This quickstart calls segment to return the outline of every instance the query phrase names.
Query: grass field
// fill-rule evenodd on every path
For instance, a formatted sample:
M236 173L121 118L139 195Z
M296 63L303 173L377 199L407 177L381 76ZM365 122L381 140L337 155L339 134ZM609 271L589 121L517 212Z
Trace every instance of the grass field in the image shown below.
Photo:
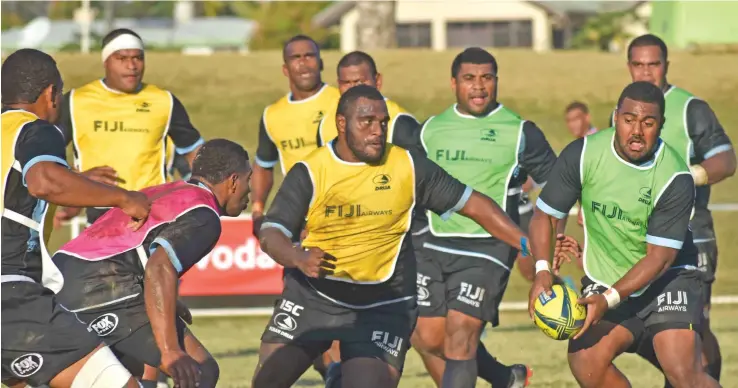
M147 56L146 81L173 91L187 108L193 121L206 138L223 137L238 141L253 155L256 148L258 122L264 107L286 93L288 84L281 72L281 56L279 52L265 52L246 56L224 54L208 57L185 57L173 54L151 54ZM499 100L526 118L535 122L543 129L555 150L561 150L571 139L564 126L563 109L571 100L578 99L590 104L595 125L602 128L623 87L630 81L623 55L595 53L567 52L536 54L525 51L496 51L500 69ZM372 52L385 79L383 93L404 106L421 120L441 111L454 102L449 88L450 64L456 52L402 51ZM489 333L485 340L490 350L504 361L532 363L535 368L535 387L563 387L574 386L565 362L565 344L549 340L538 332L522 313L502 313L503 326ZM731 137L738 140L738 111L735 107L738 90L738 55L691 55L675 53L671 56L670 81L689 90L709 102ZM255 363L259 338L267 318L217 319L197 319L194 330L221 362L223 387L247 387ZM721 258L716 295L738 294L738 266L732 256L738 250L736 213L714 213ZM738 312L729 306L715 310L713 319L717 334L723 344L725 387L737 387L738 373ZM99 55L57 55L67 88L80 86L103 74ZM649 366L631 357L625 357L620 363L636 387L658 387L661 380ZM411 352L401 387L432 387L415 353ZM712 193L712 203L738 202L738 178L714 186ZM505 297L505 301L521 301L529 287L516 272ZM324 55L325 65L324 80L335 85L335 65L341 55L331 52ZM319 386L317 375L309 371L299 386ZM54 248L66 237L65 231L55 235ZM581 235L576 226L569 230L575 235ZM579 273L569 272L577 281Z
M514 363L528 363L534 370L531 387L561 388L577 386L566 364L566 342L558 342L545 337L530 321L526 313L503 313L500 327L486 332L484 342L488 350L503 362ZM223 378L219 387L248 387L258 358L259 337L265 326L267 318L201 318L194 321L193 331L206 345L219 362ZM723 388L738 388L738 313L729 308L721 308L714 311L716 334L723 343ZM663 388L663 380L658 371L635 355L623 355L615 363L628 376L634 388ZM400 384L400 388L434 388L433 382L426 374L421 359L412 349L408 354L405 371ZM319 375L310 369L294 387L322 387ZM478 380L477 387L490 387L485 381Z

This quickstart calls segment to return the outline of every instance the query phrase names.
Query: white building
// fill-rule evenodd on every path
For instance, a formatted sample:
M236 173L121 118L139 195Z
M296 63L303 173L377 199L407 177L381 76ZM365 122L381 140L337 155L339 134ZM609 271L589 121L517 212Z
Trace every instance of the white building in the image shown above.
M426 47L439 51L454 47L458 48L471 46L492 47L527 47L537 51L568 47L569 39L586 18L600 12L625 9L639 5L644 2L630 1L619 2L593 1L543 1L509 0L396 0L396 31L398 47ZM314 24L323 27L339 25L341 37L341 50L347 52L357 49L357 33L356 26L359 16L354 1L337 2L313 18Z

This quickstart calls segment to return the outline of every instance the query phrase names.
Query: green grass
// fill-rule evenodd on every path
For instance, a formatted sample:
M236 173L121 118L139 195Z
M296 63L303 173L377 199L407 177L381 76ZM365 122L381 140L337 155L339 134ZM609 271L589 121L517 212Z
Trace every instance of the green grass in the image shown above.
M264 107L286 93L288 84L281 72L281 53L263 52L245 56L225 54L208 57L185 57L174 54L147 54L146 81L173 91L187 108L193 121L206 138L224 137L240 142L252 155L256 148L258 124ZM630 81L623 55L581 52L562 52L537 54L526 51L495 51L500 67L499 100L526 118L535 122L543 129L555 150L559 151L572 140L564 126L563 108L576 98L589 104L596 125L602 128L623 87ZM383 93L398 102L422 120L441 111L454 102L449 86L450 64L456 52L404 51L372 52L384 77ZM562 387L575 386L565 362L565 344L546 339L521 313L502 313L502 327L488 333L485 342L490 350L505 362L530 362L535 368L535 387ZM738 140L738 111L735 107L735 97L738 93L738 55L693 55L675 53L671 56L670 81L708 101L731 137ZM258 342L267 318L215 319L196 319L194 330L221 363L222 387L247 387L257 358ZM714 213L721 257L715 294L738 294L738 266L732 256L738 249L738 224L734 221L735 213ZM713 319L717 334L723 344L725 380L738 373L738 313L726 307L715 310ZM67 55L57 57L67 88L80 86L103 74L98 55ZM637 387L659 387L661 379L654 370L635 358L625 356L618 363ZM432 387L417 355L411 350L401 387ZM736 202L738 179L731 179L713 187L712 203ZM505 296L506 301L523 301L529 286L516 271ZM326 69L323 79L335 85L335 66L341 55L334 52L324 54ZM320 386L318 376L312 371L305 375L299 386ZM68 231L60 230L55 235L52 250L68 237ZM577 280L580 275L570 265L564 272ZM575 224L568 230L580 238L581 233Z
M566 341L553 341L542 334L530 321L525 313L507 312L502 314L501 324L498 328L486 331L484 342L488 350L504 363L525 363L531 365L534 371L532 382L533 387L550 388L577 387L566 362ZM269 318L264 317L254 318L196 318L192 330L205 344L220 364L222 378L219 387L248 387L258 358L259 339ZM738 387L735 377L738 372L738 313L734 309L720 308L713 311L713 324L716 335L723 345L723 388ZM635 355L624 355L616 360L616 364L630 380L632 385L639 388L662 388L663 381L658 371ZM407 356L405 370L400 384L401 388L435 387L426 373L420 357L411 349ZM319 374L310 369L295 386L300 387L322 387ZM485 381L478 380L477 387L490 387Z

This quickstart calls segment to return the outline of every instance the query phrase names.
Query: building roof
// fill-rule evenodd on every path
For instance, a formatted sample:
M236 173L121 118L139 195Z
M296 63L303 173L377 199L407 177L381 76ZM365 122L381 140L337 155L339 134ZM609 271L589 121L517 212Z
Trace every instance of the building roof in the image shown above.
M593 14L603 12L622 11L634 8L646 1L582 1L543 1L521 0L532 4L543 9L551 15L563 18L572 13ZM355 1L336 1L314 16L312 20L312 24L317 27L328 27L339 23L342 16L353 9L356 3ZM504 3L499 5L504 7Z
M256 22L236 17L213 17L211 18L194 18L185 23L177 24L170 18L148 18L144 19L120 18L115 20L115 28L128 28L137 32L142 38L147 46L158 47L176 47L197 46L220 47L246 47L250 37L255 30ZM38 48L46 50L58 50L67 45L79 43L80 26L73 20L52 20L49 33ZM20 27L7 30L2 32L2 40L3 50L12 50L19 49L24 27ZM95 20L91 27L91 34L103 37L107 31L107 22L100 20Z

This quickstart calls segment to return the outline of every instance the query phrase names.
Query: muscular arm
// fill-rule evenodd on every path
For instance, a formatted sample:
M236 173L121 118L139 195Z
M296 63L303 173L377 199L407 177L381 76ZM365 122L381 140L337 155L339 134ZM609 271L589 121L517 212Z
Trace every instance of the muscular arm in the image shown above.
M475 221L489 233L504 242L517 249L521 249L521 238L527 236L519 228L492 199L466 186L447 173L439 166L424 156L416 152L411 152L416 173L417 197L419 206L429 209L446 218L456 212Z
M544 260L550 263L554 249L554 231L560 230L561 220L566 218L569 210L576 202L580 198L582 189L580 178L580 159L583 147L584 139L578 139L568 145L557 159L549 176L548 183L543 189L536 203L536 208L529 227L529 231L531 238L532 253L536 260Z
M729 138L712 110L706 102L698 99L692 99L687 108L687 127L694 146L695 155L698 160L703 160L700 164L707 174L707 185L715 184L734 175L736 170L736 155Z
M204 144L204 140L198 131L191 122L190 118L183 104L172 94L173 105L172 108L172 115L169 126L169 133L176 147L176 153L183 156L190 168L199 147Z
M671 267L688 234L688 226L695 197L694 182L690 174L682 174L675 178L659 199L649 219L648 230L646 239L647 247L647 255L634 266L617 282L613 286L618 292L622 299L641 289L656 279Z
M308 211L309 205L313 192L313 185L306 166L302 163L298 163L287 174L261 227L260 234L261 249L277 262L287 268L295 268L299 256L299 248L294 247L292 242L299 234Z
M273 167L277 164L279 156L277 147L268 135L263 116L259 125L259 137L256 155L256 160L251 181L252 193L252 212L259 217L263 212L267 198L273 186L274 178L274 174Z
M59 129L47 123L40 121L26 125L16 142L15 155L21 165L24 182L27 186L30 194L35 197L61 206L84 207L120 207L129 199L127 191L116 187L94 182L70 170L65 160L65 150L63 137Z
M149 251L152 252L145 269L144 286L144 295L147 314L150 320L157 345L163 354L172 351L180 351L175 322L178 280L180 276L192 267L214 247L220 237L221 225L218 215L209 208L196 208L179 217L176 221L164 227L150 245Z
M176 270L167 255L163 247L158 247L149 259L146 266L144 282L144 294L146 311L149 318L156 343L162 354L168 352L182 350L179 345L176 328L176 306L178 281L179 277Z

